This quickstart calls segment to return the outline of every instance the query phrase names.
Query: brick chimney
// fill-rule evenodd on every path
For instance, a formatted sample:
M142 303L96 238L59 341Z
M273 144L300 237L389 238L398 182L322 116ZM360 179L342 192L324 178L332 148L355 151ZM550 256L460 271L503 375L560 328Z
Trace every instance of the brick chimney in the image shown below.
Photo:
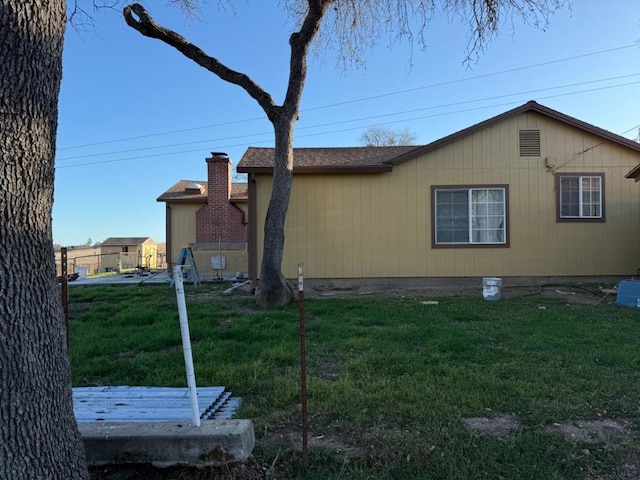
M246 242L246 227L242 211L230 203L232 172L232 163L225 152L212 152L212 156L206 159L208 175L208 203L196 212L196 242Z

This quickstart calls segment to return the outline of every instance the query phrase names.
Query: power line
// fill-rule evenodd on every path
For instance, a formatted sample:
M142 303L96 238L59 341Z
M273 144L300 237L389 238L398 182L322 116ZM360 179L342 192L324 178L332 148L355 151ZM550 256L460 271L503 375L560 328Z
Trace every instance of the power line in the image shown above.
M107 160L60 166L56 166L56 170L73 167L86 166L150 158L196 152L201 152L201 149L174 152L170 152L117 159ZM478 107L411 118L387 122L388 124L433 118L486 109L507 106L522 103L522 100ZM607 89L640 84L640 81L613 86L602 87L541 97L540 100L592 92ZM331 134L362 129L365 128L361 125L356 127L344 128L337 130L297 135L296 138L305 138L315 136ZM247 142L238 144L226 145L216 147L222 149L246 146ZM251 144L258 144L271 143L272 140L265 140L261 141L252 141ZM640 126L639 125L619 134L622 135ZM329 126L334 124L328 124L324 126ZM460 102L463 103L471 103L469 102Z
M312 107L300 111L307 112L330 108L397 95L470 81L538 67L551 65L568 61L612 52L639 46L635 43L626 45L584 54L576 55L569 57L504 70L460 79L456 79L409 89L392 92L320 106ZM155 133L78 145L58 148L58 151L74 149L135 140L177 133L181 133L217 127L234 125L265 119L261 116L252 118L189 128Z
M632 77L640 75L640 72L626 75L557 86L514 93L469 100L409 110L347 120L338 121L322 124L298 127L297 131L323 127L391 116L455 106L504 98L572 87ZM255 133L187 142L160 145L108 152L74 156L57 159L56 161L59 162L84 158L90 158L149 150L199 144L200 143L216 143L222 141L272 134L272 132L255 132ZM616 85L607 87L615 89Z

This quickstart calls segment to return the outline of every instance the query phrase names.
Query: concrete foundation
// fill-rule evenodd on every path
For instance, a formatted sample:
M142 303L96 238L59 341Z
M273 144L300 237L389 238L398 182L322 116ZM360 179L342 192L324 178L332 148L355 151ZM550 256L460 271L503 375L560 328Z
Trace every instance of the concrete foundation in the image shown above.
M148 463L160 467L179 465L187 465L197 467L218 466L247 459L251 454L255 444L254 430L251 420L204 420L199 428L189 423L159 422L90 422L78 424L85 447L88 466L131 463Z

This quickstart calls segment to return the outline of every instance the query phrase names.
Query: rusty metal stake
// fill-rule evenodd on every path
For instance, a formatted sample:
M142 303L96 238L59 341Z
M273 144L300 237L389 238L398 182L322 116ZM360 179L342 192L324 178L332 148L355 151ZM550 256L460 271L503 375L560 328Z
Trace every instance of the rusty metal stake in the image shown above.
M302 451L303 467L306 471L308 464L308 456L307 441L308 433L307 410L307 395L306 372L306 359L305 336L305 321L303 275L303 265L301 262L298 266L298 279L299 301L299 322L300 328L301 380L302 425Z
M67 247L61 247L61 285L62 305L63 309L66 328L67 346L69 342L69 320L68 297L68 277L67 254Z

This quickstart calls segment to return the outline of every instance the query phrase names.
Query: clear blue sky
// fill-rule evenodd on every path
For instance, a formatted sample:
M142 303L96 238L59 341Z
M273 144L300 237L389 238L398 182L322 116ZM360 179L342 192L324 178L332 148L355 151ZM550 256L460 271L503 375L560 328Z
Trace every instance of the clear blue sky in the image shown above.
M337 70L334 56L309 57L309 72L294 146L357 146L363 129L376 123L414 131L421 145L532 100L629 138L637 138L640 119L640 10L634 0L614 0L604 3L597 0L579 0L571 8L556 13L545 31L508 22L499 35L469 68L463 63L468 36L466 26L446 15L435 16L427 31L427 50L415 49L411 58L407 44L393 44L384 37L369 55L366 69ZM164 206L155 199L179 179L206 180L206 158L211 151L227 151L235 166L248 146L273 146L273 132L259 107L241 88L225 83L159 41L147 38L126 26L119 12L105 10L95 14L95 31L78 33L69 27L65 43L63 84L61 89L53 228L55 244L78 245L90 238L95 242L114 236L152 236L157 242L165 241ZM159 23L176 30L231 67L249 74L280 103L286 83L291 24L274 2L237 0L235 14L218 10L216 1L200 11L201 21L188 21L179 10L154 4L147 7Z

